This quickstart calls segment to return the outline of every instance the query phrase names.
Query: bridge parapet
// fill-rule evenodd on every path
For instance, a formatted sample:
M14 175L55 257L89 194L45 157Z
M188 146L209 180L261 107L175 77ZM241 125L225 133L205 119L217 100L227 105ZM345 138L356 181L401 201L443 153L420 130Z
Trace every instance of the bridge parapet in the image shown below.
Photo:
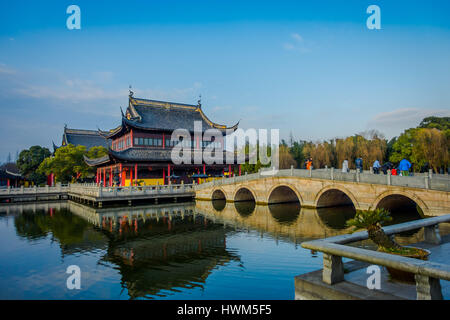
M375 174L367 172L360 173L355 171L347 172L349 173L342 172L333 168L329 169L308 170L304 169L292 169L272 170L259 171L258 173L248 174L227 178L215 179L212 181L195 186L195 190L199 190L216 186L233 184L273 177L296 177L337 181L363 183L371 184L388 185L403 187L444 191L450 191L450 175L442 175L418 174L414 176L396 176L380 174Z

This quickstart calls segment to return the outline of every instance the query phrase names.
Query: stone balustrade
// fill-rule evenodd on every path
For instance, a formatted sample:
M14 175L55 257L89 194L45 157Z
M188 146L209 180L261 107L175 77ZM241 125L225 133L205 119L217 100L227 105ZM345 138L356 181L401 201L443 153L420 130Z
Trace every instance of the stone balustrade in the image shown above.
M245 173L244 175L227 178L213 178L213 181L197 185L195 189L197 190L210 187L238 183L271 177L297 177L337 181L363 183L405 187L443 191L450 191L450 176L443 174L419 173L414 173L414 176L393 176L389 174L385 175L383 173L375 174L365 171L361 173L355 170L348 172L344 172L334 168L310 170L302 169L294 169L292 166L291 169L273 170L275 169L265 170L261 170L257 173L249 174Z
M316 251L323 252L323 258L322 281L328 285L332 285L344 281L344 265L341 258L344 257L373 264L397 269L415 274L417 298L418 300L443 299L439 279L450 281L450 265L430 261L426 261L355 247L344 245L354 242L368 239L368 235L367 231L363 231L352 234L341 235L325 239L303 242L302 247ZM450 213L442 216L418 220L390 226L382 228L388 236L420 228L425 228L425 241L437 245L441 242L441 240L437 226L440 223L450 222Z

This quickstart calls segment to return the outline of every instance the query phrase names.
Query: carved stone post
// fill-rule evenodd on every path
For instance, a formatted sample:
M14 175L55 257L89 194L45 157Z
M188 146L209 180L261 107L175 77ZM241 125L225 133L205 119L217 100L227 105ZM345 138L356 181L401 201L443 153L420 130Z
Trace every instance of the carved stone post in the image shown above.
M439 244L441 243L441 239L439 231L439 226L437 225L432 225L434 226L429 226L424 228L424 237L426 242L433 244Z
M340 282L344 280L344 270L342 261L342 257L323 253L323 282L324 282L330 285Z
M426 276L417 274L415 275L416 285L417 300L442 300L443 298L441 289L440 280L439 279Z

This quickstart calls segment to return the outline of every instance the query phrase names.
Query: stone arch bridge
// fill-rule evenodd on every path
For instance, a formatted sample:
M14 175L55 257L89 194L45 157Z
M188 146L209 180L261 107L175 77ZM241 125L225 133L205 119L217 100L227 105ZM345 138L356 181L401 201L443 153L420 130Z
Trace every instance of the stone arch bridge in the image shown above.
M437 175L421 174L413 176L393 176L389 175L353 172L349 173L343 173L332 169L314 170L288 169L276 171L263 171L253 174L230 178L219 179L195 186L195 197L199 200L205 200L224 199L229 202L248 201L252 200L261 205L289 202L299 202L302 207L316 208L346 205L353 205L356 210L371 210L381 207L391 210L409 207L420 208L418 212L425 216L438 216L450 213L450 178L445 175Z

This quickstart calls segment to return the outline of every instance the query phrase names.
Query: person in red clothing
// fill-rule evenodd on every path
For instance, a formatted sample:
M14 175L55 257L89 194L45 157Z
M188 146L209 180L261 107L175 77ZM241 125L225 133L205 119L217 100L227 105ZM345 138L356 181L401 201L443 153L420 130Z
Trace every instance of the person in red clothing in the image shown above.
M397 169L395 168L394 167L391 171L391 175L395 175L396 177L397 173Z
M307 170L311 170L312 168L312 157L310 157L306 164L306 168Z

